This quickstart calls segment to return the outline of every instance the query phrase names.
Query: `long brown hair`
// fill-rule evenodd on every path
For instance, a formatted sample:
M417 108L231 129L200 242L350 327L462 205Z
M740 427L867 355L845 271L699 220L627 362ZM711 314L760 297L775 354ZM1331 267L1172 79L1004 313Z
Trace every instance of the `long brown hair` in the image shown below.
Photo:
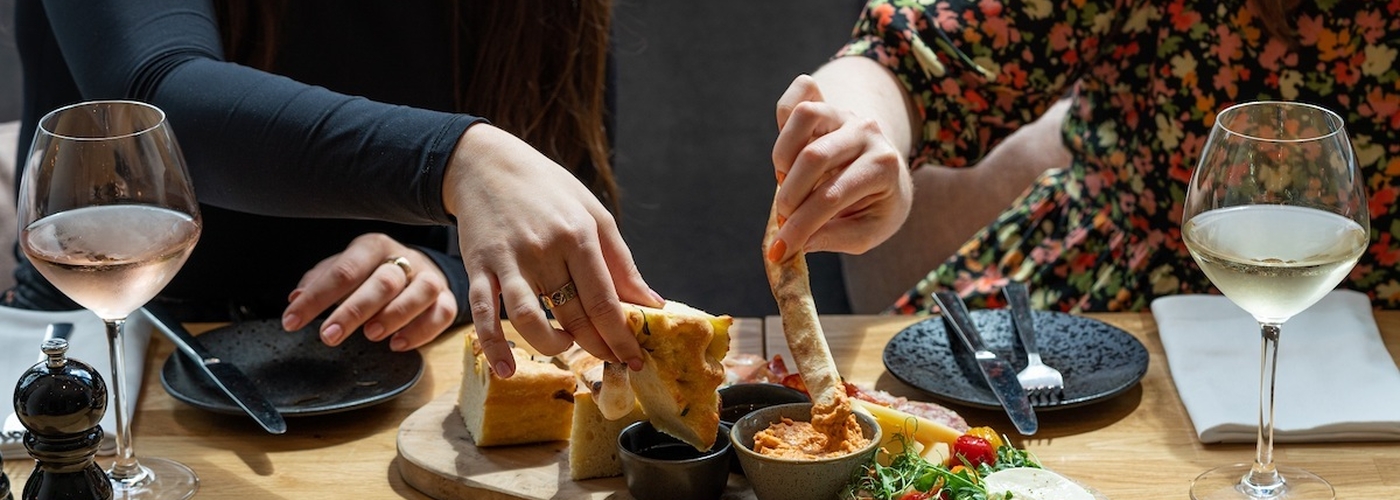
M1260 20L1270 35L1285 41L1291 44L1296 41L1294 27L1290 19L1290 13L1298 4L1300 0L1249 0L1255 8Z
M445 0L444 13L453 17L453 56L450 65L454 74L456 111L485 117L495 125L521 138L573 173L615 213L619 207L619 193L611 165L610 145L607 134L605 93L612 0L494 0L472 1ZM224 0L216 2L226 59L268 71L275 71L276 47L288 0Z

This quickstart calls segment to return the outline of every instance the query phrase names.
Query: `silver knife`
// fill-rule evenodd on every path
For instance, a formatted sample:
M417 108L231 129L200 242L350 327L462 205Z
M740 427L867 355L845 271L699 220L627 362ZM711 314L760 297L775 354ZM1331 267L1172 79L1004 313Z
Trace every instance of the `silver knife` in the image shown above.
M267 400L244 373L234 365L224 362L209 352L161 304L150 303L144 308L152 319L155 326L185 355L192 361L227 395L269 433L282 434L286 432L287 428L284 418L271 402Z
M933 298L943 312L951 321L952 329L974 355L977 363L987 383L1019 432L1024 435L1034 435L1038 429L1038 422L1033 408L1017 378L1017 373L1012 365L987 348L975 326L961 298L952 292L941 291L934 294Z
M45 334L39 345L41 345L51 339L69 339L73 328L73 324L66 322L60 322L58 323L52 323L47 326ZM21 436L25 429L20 422L16 413L13 412L5 418L2 433L7 436L16 435L16 433ZM36 363L42 363L49 357L41 352L38 356Z

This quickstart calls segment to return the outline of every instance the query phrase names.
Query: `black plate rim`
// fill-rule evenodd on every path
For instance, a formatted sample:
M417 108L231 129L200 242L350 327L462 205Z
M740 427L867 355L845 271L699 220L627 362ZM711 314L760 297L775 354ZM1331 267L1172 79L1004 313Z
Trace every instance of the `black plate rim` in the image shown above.
M415 365L412 377L392 389L368 398L312 405L274 406L283 417L309 417L350 411L376 405L395 398L417 385L425 371L424 357L417 349L397 354L410 358ZM245 415L245 411L224 394L218 393L214 399L193 396L173 386L169 378L176 362L194 363L177 349L172 351L163 363L160 372L160 382L165 391L175 399L194 407L211 412L230 415ZM238 327L247 327L253 324L264 322L274 324L277 331L283 335L315 334L320 323L316 321L297 332L281 332L280 320L257 320L240 323L233 323L206 331L198 337L223 330L232 330ZM193 371L197 372L199 368L189 367L188 372ZM205 377L204 382L208 384L214 384ZM357 331L351 335L362 335ZM176 360L183 357L183 361Z
M1150 363L1149 354L1140 340L1123 329L1099 320L1080 315L1053 311L1036 310L1031 313L1036 316L1047 315L1067 317L1074 321L1082 321L1097 324L1104 334L1119 336L1126 340L1125 345L1141 352L1142 364L1132 376L1126 378L1118 387L1089 396L1064 400L1046 405L1032 401L1032 406L1039 411L1053 411L1081 407L1102 402L1122 394L1137 386L1145 375ZM986 410L999 410L1003 407L994 400L988 402L963 398L929 389L912 380L891 365L891 358L895 341L905 335L913 335L914 328L921 328L924 324L943 321L942 317L935 315L922 319L903 328L890 339L882 353L882 360L887 372L903 383L941 401ZM975 317L982 314L999 314L1003 312L998 309L983 309L969 312Z

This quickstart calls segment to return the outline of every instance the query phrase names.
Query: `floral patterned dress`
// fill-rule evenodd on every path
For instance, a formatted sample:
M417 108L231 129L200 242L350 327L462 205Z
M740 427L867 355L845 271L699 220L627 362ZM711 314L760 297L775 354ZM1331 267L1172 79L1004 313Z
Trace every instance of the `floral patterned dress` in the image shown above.
M951 287L979 307L1001 306L1000 288L1010 279L1028 281L1039 307L1066 311L1119 311L1144 309L1156 296L1215 291L1183 246L1179 228L1186 186L1218 111L1235 103L1257 100L1307 101L1339 113L1345 121L1367 184L1372 222L1371 244L1342 286L1366 292L1377 307L1400 307L1400 206L1400 73L1394 64L1400 49L1400 0L1304 0L1289 16L1296 31L1292 40L1271 37L1246 0L872 0L865 8L851 40L838 55L865 55L892 69L910 92L924 125L910 164L971 165L1019 126L1033 120L1061 96L1072 95L1073 103L1061 130L1073 164L1046 173L1004 213L896 303L892 312L929 313L932 290Z

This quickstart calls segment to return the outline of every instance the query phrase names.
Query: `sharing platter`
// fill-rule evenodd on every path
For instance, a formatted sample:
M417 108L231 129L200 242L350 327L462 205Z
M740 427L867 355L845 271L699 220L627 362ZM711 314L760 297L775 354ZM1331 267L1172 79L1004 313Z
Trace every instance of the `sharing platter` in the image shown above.
M778 383L807 392L813 402L813 429L829 443L851 438L855 411L872 415L883 432L879 452L856 471L839 496L851 500L1103 500L1089 489L1042 467L1036 457L990 427L969 427L957 413L937 404L911 401L846 383L839 374L821 330L810 289L803 253L782 262L764 262L782 319L784 332L797 372L789 373L782 358L759 361L728 353L730 317L714 315L674 302L661 309L628 305L628 325L646 353L640 373L606 363L578 350L553 357L539 357L515 347L517 371L505 380L492 373L472 334L467 335L460 392L445 394L415 413L400 426L398 468L405 482L435 498L587 499L628 498L616 446L618 434L629 424L644 419L699 451L712 447L719 423L718 387L735 383ZM732 474L721 499L747 500L756 498L743 475ZM771 212L763 250L767 249L778 227Z

